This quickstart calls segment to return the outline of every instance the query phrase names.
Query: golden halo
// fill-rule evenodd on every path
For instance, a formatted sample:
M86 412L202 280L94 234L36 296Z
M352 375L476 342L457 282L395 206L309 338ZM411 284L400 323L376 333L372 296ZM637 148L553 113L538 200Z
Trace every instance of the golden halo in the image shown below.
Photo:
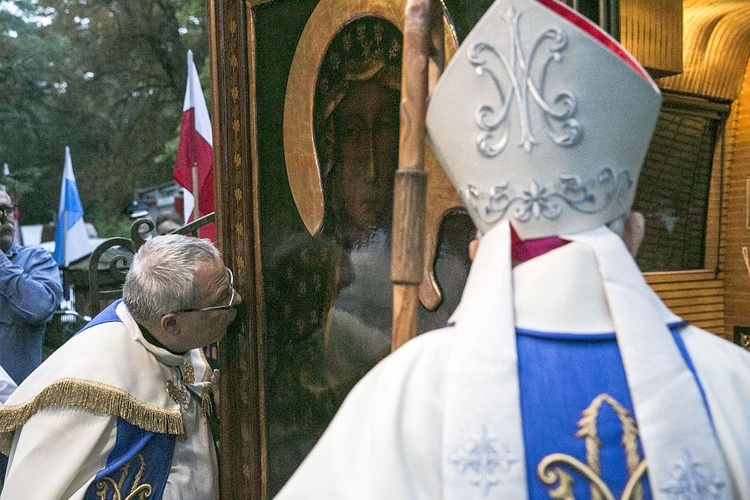
M313 113L317 79L323 59L334 37L348 23L358 18L370 15L389 21L403 32L406 0L350 0L346 2L339 0L320 0L307 22L297 45L290 71L285 98L283 125L284 153L289 184L298 211L310 235L317 235L322 228L325 208L320 171L314 136ZM452 41L446 45L454 49L456 44L451 30L446 29L446 38Z

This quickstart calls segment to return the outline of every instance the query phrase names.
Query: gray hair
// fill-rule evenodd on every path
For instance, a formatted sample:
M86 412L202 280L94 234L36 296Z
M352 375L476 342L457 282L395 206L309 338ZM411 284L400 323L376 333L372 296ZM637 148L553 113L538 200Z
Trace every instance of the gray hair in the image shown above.
M194 284L194 274L200 264L221 259L218 249L208 240L180 235L164 235L152 239L146 242L135 255L123 285L123 300L133 318L138 322L142 323L157 319L164 314L195 306L196 291Z

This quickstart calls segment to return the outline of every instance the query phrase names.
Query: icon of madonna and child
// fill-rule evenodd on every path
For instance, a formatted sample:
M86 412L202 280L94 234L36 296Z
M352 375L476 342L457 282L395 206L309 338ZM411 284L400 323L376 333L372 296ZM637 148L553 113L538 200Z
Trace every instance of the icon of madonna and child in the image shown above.
M268 266L266 305L267 341L266 385L269 457L269 493L282 485L318 439L351 387L390 351L392 315L391 238L394 175L398 165L402 35L395 25L376 16L364 16L347 23L333 38L323 58L315 89L313 118L314 136L325 214L318 235L296 234L280 245ZM469 267L467 248L475 230L466 213L448 210L440 229L434 273L441 284L442 302L434 311L420 310L420 332L436 328L445 322L457 304Z

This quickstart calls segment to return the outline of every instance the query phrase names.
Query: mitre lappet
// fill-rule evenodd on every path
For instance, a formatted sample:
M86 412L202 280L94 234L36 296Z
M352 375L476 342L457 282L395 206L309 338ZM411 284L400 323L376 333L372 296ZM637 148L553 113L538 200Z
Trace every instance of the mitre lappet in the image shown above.
M428 140L482 236L462 300L452 319L463 340L456 344L448 370L446 419L441 450L445 498L525 498L527 474L548 474L541 463L538 470L526 470L519 384L516 327L585 335L615 331L631 397L644 461L632 464L631 477L647 476L654 498L670 498L679 479L675 471L699 470L715 498L731 498L726 468L701 391L672 336L670 326L682 321L667 309L647 284L619 236L606 226L630 212L640 172L659 113L662 93L643 67L615 39L575 11L554 0L497 0L466 38L446 68L432 94L426 118ZM511 260L512 232L525 241L554 237L569 243L512 269ZM492 470L486 474L472 474L461 457L485 444L492 453Z

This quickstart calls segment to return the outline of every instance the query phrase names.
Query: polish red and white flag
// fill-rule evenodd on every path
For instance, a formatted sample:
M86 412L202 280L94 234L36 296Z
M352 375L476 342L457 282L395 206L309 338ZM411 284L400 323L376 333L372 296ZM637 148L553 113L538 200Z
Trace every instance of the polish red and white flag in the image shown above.
M199 79L198 72L194 63L192 51L188 50L187 56L188 64L187 82L182 115L178 149L174 166L173 178L186 189L184 204L184 219L189 221L208 214L214 211L214 192L212 158L212 132L208 110ZM213 222L199 230L199 236L215 242L215 227ZM197 203L197 212L194 208Z

